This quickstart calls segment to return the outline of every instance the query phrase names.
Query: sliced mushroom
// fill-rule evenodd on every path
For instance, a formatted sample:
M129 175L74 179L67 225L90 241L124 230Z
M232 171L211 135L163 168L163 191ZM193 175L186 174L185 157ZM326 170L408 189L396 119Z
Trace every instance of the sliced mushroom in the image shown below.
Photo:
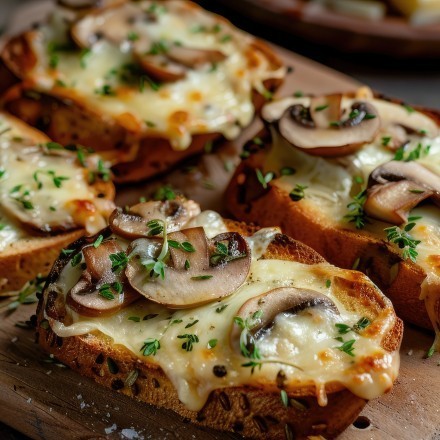
M113 314L137 300L141 297L138 292L132 289L130 285L125 282L122 286L122 292L118 293L112 285L107 286L109 292L113 295L113 299L109 297L104 297L102 293L103 287L106 287L104 283L97 285L91 281L91 276L86 270L78 282L68 293L66 298L66 302L74 311L83 316L93 317L100 316L107 316Z
M192 68L206 64L217 63L224 60L227 57L221 51L217 50L204 49L187 47L179 45L174 45L169 48L167 52L167 56L171 59L189 68Z
M151 14L143 11L140 7L135 4L128 2L119 5L115 1L115 5L92 13L85 16L74 24L71 29L71 35L76 44L80 47L85 48L90 48L101 39L105 39L118 45L125 41L129 41L129 35L133 30L136 23L151 20L152 18ZM142 34L143 39L148 36Z
M179 63L175 62L164 55L150 55L148 54L135 52L134 54L136 59L144 70L153 77L161 82L175 82L185 77L187 73L187 68Z
M138 204L131 207L129 213L124 213L119 207L111 214L109 222L111 228L114 233L123 237L131 239L135 238L148 237L148 229L146 225L148 221L157 219L165 221L167 225L167 232L173 232L180 229L192 218L200 214L200 208L198 204L192 201L181 198L177 198L173 200L161 201L152 201Z
M129 2L121 4L116 3L113 7L108 7L87 16L77 22L71 29L72 38L80 47L89 48L102 38L117 45L130 44L134 57L146 73L161 82L173 82L185 77L189 69L195 69L208 63L215 63L224 60L226 56L221 51L207 49L186 47L174 44L167 44L158 51L153 50L155 44L146 28L146 23L158 21L154 11L146 11L136 4Z
M380 220L394 224L400 224L407 221L409 211L425 199L432 198L434 202L440 205L440 177L419 163L413 161L409 162L397 161L391 161L376 168L371 174L369 180L369 188L367 192L367 199L364 205L365 212L370 216Z
M121 246L113 238L112 240L104 241L97 248L93 245L84 247L82 251L87 269L91 276L93 281L101 280L105 277L107 278L106 282L114 282L116 279L116 275L111 271L112 263L109 257L110 254L114 254L122 251Z
M100 316L112 314L134 301L140 297L138 293L134 291L124 278L112 271L112 263L109 255L123 251L115 239L102 242L99 246L90 245L83 248L82 251L87 268L83 272L79 280L68 293L66 299L66 303L74 310L78 313L85 316ZM115 283L120 283L122 290L121 294L117 291Z
M175 237L182 241L189 241L193 246L196 252L187 252L186 260L190 262L189 267L185 268L184 260L185 254L181 254L172 249L170 265L165 268L164 279L152 276L141 263L139 259L131 259L126 270L126 275L132 287L147 298L173 309L180 309L192 307L217 300L234 292L244 283L250 270L251 256L245 239L239 233L228 233L217 235L209 243L202 227L198 227L180 231ZM216 247L220 242L228 248L228 257L219 260L213 265L206 250L209 246ZM147 239L138 239L142 241Z
M380 115L382 124L385 128L391 125L398 125L406 129L407 132L414 133L423 133L430 138L434 138L438 136L439 132L438 125L436 121L428 115L407 106L381 99L374 99L370 101L376 108Z
M256 340L263 336L266 331L273 325L274 320L277 315L283 312L294 314L306 309L313 307L324 307L336 314L340 314L335 304L328 296L312 290L292 287L280 287L269 291L246 301L237 312L237 316L244 320L252 318L256 312L262 311L261 317L254 322L254 326L250 330L251 335ZM239 351L241 330L237 325L234 325L231 332L230 337L231 345Z
M262 117L267 123L272 124L289 143L307 153L313 155L336 157L353 153L367 142L373 141L380 128L380 119L376 108L368 102L343 100L341 95L330 95L325 97L307 98L288 98L268 104L262 109ZM346 117L341 120L341 115L345 113ZM346 108L344 113L341 106ZM347 105L352 106L346 109Z
M426 190L425 188L410 181L403 180L396 182L391 182L381 185L375 185L367 191L367 198L364 204L364 211L369 216L386 222L398 225L407 221L409 212L422 201L432 196L434 191Z

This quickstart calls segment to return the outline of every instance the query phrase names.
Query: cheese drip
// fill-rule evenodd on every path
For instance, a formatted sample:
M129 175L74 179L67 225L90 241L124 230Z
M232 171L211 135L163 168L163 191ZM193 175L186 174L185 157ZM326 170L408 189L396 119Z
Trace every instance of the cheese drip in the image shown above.
M276 233L277 229L264 229L248 239L251 249L255 250L248 279L235 293L221 301L190 309L175 311L145 300L140 300L111 316L98 318L85 318L69 310L73 323L65 327L61 322L50 320L52 328L57 335L65 337L89 333L97 330L112 338L114 344L121 344L143 361L155 363L161 367L177 391L180 400L192 411L200 410L213 390L225 387L276 383L277 374L282 370L286 376L286 389L293 388L298 384L315 385L320 404L325 405L325 384L336 383L341 384L360 397L371 399L388 391L397 375L399 364L399 353L388 353L381 346L381 340L386 332L394 325L395 320L390 303L385 299L387 306L381 314L375 318L375 329L381 329L364 336L350 331L349 339L355 339L355 356L352 357L336 348L342 344L333 338L339 335L335 323L342 323L352 326L361 318L359 314L346 310L326 281L334 276L346 277L348 271L336 268L326 263L312 266L290 261L257 259L262 255ZM257 343L262 356L262 368L253 370L242 365L250 360L231 347L230 333L234 325L234 318L245 301L275 288L290 286L314 290L330 297L338 307L340 315L319 308L306 310L295 315L284 313L278 315L271 331ZM65 295L77 281L81 270L67 265L57 283ZM141 349L145 340L160 340L160 348L155 356L143 357ZM187 334L197 335L198 339L190 352L183 348L184 339L178 337ZM224 367L227 373L225 377L217 377L213 372L218 365ZM147 315L154 315L153 319L142 320ZM140 322L133 322L130 317L138 317Z

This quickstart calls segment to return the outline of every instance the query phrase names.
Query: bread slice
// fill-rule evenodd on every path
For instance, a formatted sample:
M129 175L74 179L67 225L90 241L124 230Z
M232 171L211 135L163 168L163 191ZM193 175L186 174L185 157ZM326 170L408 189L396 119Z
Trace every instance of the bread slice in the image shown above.
M229 367L233 353L225 344L236 329L232 321L235 297L227 297L220 302L215 301L195 309L179 310L163 309L142 297L138 301L108 317L83 317L80 322L67 304L62 285L75 269L70 266L71 256L63 256L55 263L38 306L37 315L37 327L38 341L42 348L76 371L115 391L121 392L142 402L171 409L192 423L226 431L233 431L249 438L291 438L304 439L311 435L321 435L328 439L334 438L354 420L367 400L355 395L342 384L346 379L320 383L312 377L292 379L288 377L292 370L282 364L273 371L268 363L251 371L242 364L249 359L241 358L236 370ZM375 348L386 357L361 357L353 364L350 356L346 354L349 366L347 374L369 375L374 370L383 372L382 379L369 384L368 389L372 389L392 371L389 382L381 390L388 391L396 372L395 368L403 329L402 323L395 315L389 302L367 278L358 272L341 270L329 265L312 249L272 230L261 232L261 236L271 237L260 250L256 245L253 252L262 252L259 264L270 264L273 259L279 264L299 264L304 272L311 271L319 275L321 285L330 286L326 280L330 276L334 297L345 309L360 316L368 316L371 323L361 334L379 335L379 346ZM118 334L139 334L142 323L152 323L158 313L164 313L170 323L166 332L197 333L201 343L194 342L194 350L180 348L181 339L176 339L177 347L174 354L169 358L170 365L161 364L159 356L173 340L162 338L155 354L145 355L121 342ZM189 226L204 224L212 237L221 221L217 215L202 213L200 219ZM222 228L248 236L256 232L257 228L225 219ZM208 382L196 373L192 381L188 379L188 374L206 364L204 370L211 371L212 363L216 364ZM96 238L81 238L68 248L77 251L91 245ZM208 384L207 402L199 401L197 393L188 398L187 388L202 390ZM223 326L215 343L210 340L206 349L200 348L215 330L214 326ZM111 335L104 328L106 320L117 319L117 331ZM203 316L209 308L211 318L205 330ZM152 336L150 327L142 327L142 337ZM110 242L111 230L100 233L105 236L104 243ZM227 277L216 281L219 290L227 282ZM176 376L176 371L186 378L185 386ZM244 373L247 378L241 383L234 380ZM168 266L165 270L164 284L172 269ZM215 350L228 350L229 356L224 357ZM141 317L151 307L157 312ZM248 284L259 274L251 272ZM125 221L133 221L133 215L125 217ZM126 231L133 233L134 222ZM331 338L330 346L339 344ZM182 233L190 234L188 229L182 229ZM192 317L191 322L185 322L188 316ZM104 331L96 330L94 323ZM124 284L125 295L129 286ZM85 331L77 329L83 324ZM180 292L186 287L181 283ZM278 285L274 279L272 286Z
M165 171L188 156L203 152L206 145L223 136L233 139L250 123L255 112L280 84L285 74L281 61L265 43L237 29L224 19L206 11L191 2L167 1L156 7L154 3L142 3L126 0L85 12L58 6L49 20L38 29L28 31L10 40L4 48L2 57L7 68L16 75L18 82L3 95L3 104L9 111L48 134L54 140L63 144L79 143L103 153L114 165L115 178L120 182L137 181ZM118 26L118 33L108 30ZM102 36L94 43L95 34ZM65 26L61 33L60 22Z
M102 181L95 169L97 162L97 155L84 157L83 161L88 161L89 168L82 167L77 161L77 152L63 150L61 146L51 142L45 135L12 116L0 112L0 126L2 147L0 151L0 170L1 178L0 203L0 292L17 291L28 281L38 275L47 275L54 261L65 246L86 233L94 233L106 224L106 219L113 209L114 187L110 181ZM89 182L90 175L96 175L95 182Z
M439 248L440 234L438 227L439 212L435 205L422 205L415 208L406 222L403 208L404 218L394 223L374 218L364 205L365 198L373 193L360 193L367 186L373 170L384 163L420 165L439 175L438 161L439 153L437 143L439 116L435 112L413 108L401 102L373 96L361 89L356 98L358 102L366 102L378 108L377 122L382 118L379 130L367 141L351 144L349 154L329 148L310 150L308 154L279 137L276 121L268 125L273 137L266 131L261 135L257 146L252 140L245 148L246 157L237 169L226 193L227 206L235 218L263 226L275 224L280 226L285 233L307 244L333 264L345 268L356 268L367 274L392 301L399 317L407 321L426 328L438 328L440 296ZM414 247L419 254L413 261L403 251L410 248L388 240L386 228L396 229L421 242ZM298 104L307 106L319 99L325 113L328 109L321 103L340 94L332 97L300 98L300 102L289 102L287 106ZM332 133L339 133L326 128L328 134L320 143L332 142ZM267 177L268 182L260 183L270 170L276 174ZM415 224L404 229L411 221L411 216L421 216L414 220ZM385 211L394 203L390 198L385 204ZM353 95L341 98L353 103ZM413 193L418 194L429 190L420 188ZM408 139L412 140L405 148L401 147ZM389 179L399 181L402 177L395 176ZM407 204L406 212L415 206ZM306 186L302 191L297 185Z

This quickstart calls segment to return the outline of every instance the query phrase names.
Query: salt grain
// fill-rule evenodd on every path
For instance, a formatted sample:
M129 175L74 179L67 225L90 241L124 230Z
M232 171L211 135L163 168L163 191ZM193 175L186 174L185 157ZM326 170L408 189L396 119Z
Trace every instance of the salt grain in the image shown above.
M105 434L107 434L107 435L113 432L117 429L117 426L115 422L111 427L105 428Z
M125 438L130 440L143 439L144 437L140 435L137 431L132 428L128 429L126 428L121 431L122 438Z

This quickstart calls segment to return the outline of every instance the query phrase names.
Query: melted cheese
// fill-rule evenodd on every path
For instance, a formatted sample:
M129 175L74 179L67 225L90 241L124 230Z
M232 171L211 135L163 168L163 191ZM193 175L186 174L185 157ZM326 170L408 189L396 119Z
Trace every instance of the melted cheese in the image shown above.
M253 249L251 271L247 281L232 295L220 301L191 309L171 310L146 300L140 300L111 316L98 318L85 318L69 310L72 324L66 326L59 322L50 320L52 329L60 336L65 337L99 331L113 339L113 343L123 345L143 361L155 363L161 367L176 389L180 400L191 410L197 411L202 408L212 390L225 387L249 385L254 386L274 384L281 369L286 375L286 390L293 389L299 385L315 385L318 401L325 406L325 385L336 382L346 387L356 394L367 399L376 397L388 390L396 377L399 365L399 353L387 353L379 344L384 335L394 324L395 320L390 303L385 299L387 306L374 321L380 331L361 334L351 332L348 339L355 339L355 356L351 357L336 348L342 344L334 339L338 334L335 323L343 323L353 326L361 316L345 309L325 281L335 276L347 276L347 271L325 264L311 266L289 261L258 259L271 241L278 229L264 229L248 239L249 245ZM330 297L338 307L340 315L317 308L304 311L295 315L279 314L271 331L258 342L263 364L252 373L251 369L242 365L249 360L231 347L230 334L234 325L234 318L245 301L275 288L289 286L312 289ZM81 269L67 265L56 285L65 295L81 276ZM150 338L160 340L160 348L155 356L144 357L141 350L144 342ZM184 340L178 337L190 333L198 336L200 342L194 343L191 353L182 348ZM225 377L217 377L213 372L215 366L224 366L227 372ZM158 315L151 319L143 320L144 315ZM129 317L140 317L139 322L131 321ZM212 340L217 340L215 347L209 347Z
M67 230L86 225L91 233L105 226L104 211L112 209L113 204L105 200L97 202L95 189L87 182L88 170L76 164L76 154L65 151L59 154L55 152L44 152L42 148L32 140L21 138L20 126L15 126L13 122L0 115L0 127L6 127L0 137L0 222L1 226L0 231L0 250L4 250L9 244L27 235L24 225L45 232L56 230Z
M277 171L286 165L295 168L297 173L274 180L270 183L290 193L296 184L306 185L304 204L312 209L317 211L316 215L321 217L326 224L331 224L335 227L355 230L354 223L347 222L344 217L348 212L347 206L362 188L354 182L354 177L359 175L366 183L370 174L376 167L393 159L395 153L382 145L382 137L387 136L387 129L393 121L393 111L406 112L400 118L404 115L409 122L414 121L416 128L418 123L427 124L417 127L421 130L430 125L430 132L435 132L432 122L418 112L408 112L405 108L384 101L372 100L379 112L382 122L381 130L373 142L364 146L354 154L338 159L326 159L308 155L294 148L274 133L275 142L266 162L264 172ZM428 275L423 284L421 298L425 300L428 312L435 328L438 330L438 319L436 302L440 300L440 291L432 288L433 280L440 278L440 235L439 208L431 203L417 207L411 211L411 216L420 216L410 234L421 242L416 248L418 253L417 262ZM414 134L409 136L410 144L406 147L408 152L414 149L421 143L423 147L430 145L429 154L416 160L438 175L440 175L440 137L429 138ZM369 220L362 232L386 241L384 229L392 225L373 219ZM309 102L308 98L301 98L298 102L307 106ZM291 98L291 105L298 101ZM346 100L345 107L353 100ZM397 253L401 251L395 246Z
M51 55L48 50L48 44L65 44L66 27L56 11L47 25L42 27L33 39L32 44L39 62L27 76L35 85L38 90L75 99L93 110L107 117L117 118L132 115L141 131L152 131L148 126L154 126L154 133L167 137L175 149L185 149L190 145L192 135L198 133L221 133L228 138L234 138L239 134L240 128L249 124L254 114L252 99L253 88L264 94L263 82L269 78L283 78L284 68L274 71L268 60L252 48L253 38L213 15L180 1L169 1L166 6L165 12L158 14L156 21L137 23L137 29L154 42L180 43L186 47L217 50L226 55L226 59L215 64L189 70L185 78L172 83L163 83L158 90L154 90L147 81L144 88L140 91L138 79L133 86L118 78L123 66L134 62L128 41L119 46L103 40L92 46L90 54L81 61L80 50L57 52L57 69L48 68ZM97 91L106 85L111 87L116 96L104 96ZM140 11L149 9L154 2L144 1L136 4ZM252 50L257 54L250 58Z

